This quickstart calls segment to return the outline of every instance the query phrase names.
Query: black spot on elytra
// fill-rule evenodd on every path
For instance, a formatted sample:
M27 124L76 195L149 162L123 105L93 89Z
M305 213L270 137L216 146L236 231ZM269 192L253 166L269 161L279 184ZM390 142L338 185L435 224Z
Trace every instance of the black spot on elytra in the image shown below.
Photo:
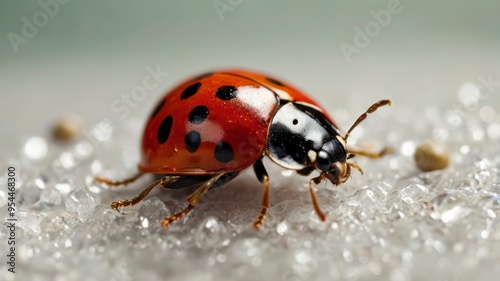
M162 122L159 128L158 132L157 139L160 144L162 144L166 142L168 138L172 127L173 119L171 116L167 116Z
M182 92L181 99L186 99L196 94L199 89L201 85L200 81L189 86Z
M151 119L155 117L157 115L164 105L166 101L166 99L163 99L157 106L154 110L152 114Z
M190 152L193 153L197 150L201 142L201 138L199 133L195 131L191 131L185 136L184 140L186 149Z
M293 119L292 123L294 124L292 125L297 125L298 124L298 120L297 119Z
M231 161L234 157L233 149L229 143L222 141L217 144L215 148L215 155L216 159L222 162L227 162Z
M215 73L211 72L206 72L208 73L205 73L194 78L193 80L199 80L213 75Z
M229 100L235 98L237 95L237 88L233 86L225 85L227 86L222 86L216 90L216 96L220 99L225 100Z
M283 86L285 85L281 82L273 78L267 77L266 76L266 80L267 80L272 83L279 86Z
M193 108L188 117L189 122L193 124L200 124L205 121L209 113L209 111L207 107L205 106L197 106Z

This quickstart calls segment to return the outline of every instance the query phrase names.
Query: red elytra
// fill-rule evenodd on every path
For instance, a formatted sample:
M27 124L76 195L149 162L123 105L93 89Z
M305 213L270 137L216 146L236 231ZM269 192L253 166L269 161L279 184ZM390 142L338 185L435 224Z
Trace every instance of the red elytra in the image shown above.
M278 79L254 72L239 70L224 70L204 74L187 80L166 94L155 107L148 121L143 135L141 161L139 165L140 174L123 181L113 181L97 177L98 181L113 185L128 184L144 173L164 174L165 177L151 184L137 197L131 200L117 201L111 205L114 209L139 203L156 185L167 189L182 188L184 183L198 184L199 188L188 198L189 206L181 212L163 219L162 223L165 228L191 211L201 196L211 188L222 185L233 179L239 172L253 165L257 178L264 184L264 195L260 213L254 224L255 229L263 225L269 205L269 178L261 159L266 156L280 166L296 171L302 175L308 175L316 169L321 175L310 180L310 190L314 208L319 218L325 221L325 216L318 206L315 194L314 185L326 179L337 185L347 181L352 168L362 171L356 164L346 161L355 155L360 155L376 158L388 153L389 149L377 152L349 149L345 145L351 130L380 106L391 104L390 100L380 100L363 113L343 137L337 125L320 104L296 88Z
M238 70L228 70L203 75L198 78L190 79L170 91L157 105L143 135L142 146L142 158L139 168L143 173L211 174L241 170L251 165L261 156L266 144L268 128L274 113L278 106L278 99L282 99L305 102L315 106L326 116L325 112L319 104L293 87L277 80L261 74ZM235 157L228 161L216 161L214 155L215 146L222 142L229 143ZM201 142L195 154L185 148L185 138L192 130L200 135ZM238 95L233 99L225 100L217 97L217 90L225 86L230 86L238 89ZM172 124L169 128L165 128L166 142L161 144L158 140L159 130L163 121L168 117L172 118ZM205 116L196 116L196 109L205 108L205 112L199 109L198 115L207 112ZM198 118L190 122L190 114Z

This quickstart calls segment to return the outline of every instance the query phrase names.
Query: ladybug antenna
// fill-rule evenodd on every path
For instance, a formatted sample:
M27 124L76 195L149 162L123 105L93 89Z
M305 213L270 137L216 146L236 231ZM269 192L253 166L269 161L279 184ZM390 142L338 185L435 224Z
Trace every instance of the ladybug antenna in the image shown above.
M389 107L392 103L391 100L380 100L372 105L361 115L358 118L355 122L350 128L347 132L344 137L344 140L347 144L347 140L349 136L351 131L364 120L366 119L367 115L375 111L380 107L385 105L389 105Z

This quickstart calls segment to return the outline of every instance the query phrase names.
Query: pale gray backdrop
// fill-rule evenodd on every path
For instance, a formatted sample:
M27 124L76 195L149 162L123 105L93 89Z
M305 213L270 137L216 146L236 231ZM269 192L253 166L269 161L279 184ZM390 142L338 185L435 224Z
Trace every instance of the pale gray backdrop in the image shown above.
M392 98L397 106L419 109L434 105L445 109L455 102L458 88L468 82L485 86L481 81L500 81L500 1L493 1L356 1L254 1L246 0L194 1L84 1L70 0L13 1L1 0L0 5L0 60L1 126L2 144L0 156L16 156L20 141L30 136L45 134L52 121L63 112L77 112L91 125L104 118L119 121L121 117L143 118L164 91L186 77L204 70L222 67L240 67L260 70L280 76L304 89L332 110L339 107L358 113L373 101L382 98ZM129 95L140 87L150 67L170 74L159 78L159 83L136 103L128 105L129 115L116 109L122 105L122 95ZM500 83L486 85L493 89L490 101L496 109L500 109L498 96ZM356 52L346 56L345 50Z

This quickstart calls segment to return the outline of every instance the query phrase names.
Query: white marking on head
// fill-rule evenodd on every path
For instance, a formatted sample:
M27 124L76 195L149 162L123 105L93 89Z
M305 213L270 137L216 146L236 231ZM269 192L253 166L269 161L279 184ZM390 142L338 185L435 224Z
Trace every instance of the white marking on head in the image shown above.
M315 162L315 161L317 157L317 153L315 151L311 150L309 150L307 154L311 162Z

